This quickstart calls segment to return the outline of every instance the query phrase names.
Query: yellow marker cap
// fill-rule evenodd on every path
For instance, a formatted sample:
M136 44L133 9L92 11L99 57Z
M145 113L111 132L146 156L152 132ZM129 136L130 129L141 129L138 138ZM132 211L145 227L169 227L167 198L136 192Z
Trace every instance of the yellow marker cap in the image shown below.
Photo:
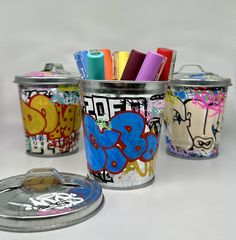
M118 80L120 80L122 75L127 62L129 56L129 52L125 51L117 51L113 53L113 60L114 64L113 67L114 65L113 74L113 79Z
M118 54L118 70L117 79L120 80L122 75L127 62L129 56L129 52L125 51L119 51Z

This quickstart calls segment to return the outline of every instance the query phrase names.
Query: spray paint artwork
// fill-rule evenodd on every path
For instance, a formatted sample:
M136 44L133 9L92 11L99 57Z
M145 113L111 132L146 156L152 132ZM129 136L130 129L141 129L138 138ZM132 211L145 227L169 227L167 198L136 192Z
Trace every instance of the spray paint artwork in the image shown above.
M130 183L130 186L144 182L154 177L154 161L158 148L161 125L161 121L163 113L164 95L155 95L150 98L122 97L84 96L83 99L84 114L83 118L85 149L88 166L91 175L102 183L111 184L118 186L125 186Z
M219 137L221 129L223 117L224 105L226 96L226 92L225 88L212 88L204 89L185 87L170 87L166 95L166 100L164 118L166 137L167 151L182 157L215 157L218 153Z
M10 202L7 203L8 205L15 206L19 208L23 208L26 211L36 211L38 216L45 216L53 214L67 213L72 211L73 206L75 206L84 202L84 200L82 197L78 197L75 193L57 192L51 192L53 193L48 193L40 195L34 198L35 197L29 197L27 202L26 203Z
M26 141L26 148L28 153L43 155L51 155L67 153L74 151L78 148L78 142L79 130L81 122L81 112L79 102L79 92L77 87L63 87L59 88L36 88L28 89L20 88L21 105Z

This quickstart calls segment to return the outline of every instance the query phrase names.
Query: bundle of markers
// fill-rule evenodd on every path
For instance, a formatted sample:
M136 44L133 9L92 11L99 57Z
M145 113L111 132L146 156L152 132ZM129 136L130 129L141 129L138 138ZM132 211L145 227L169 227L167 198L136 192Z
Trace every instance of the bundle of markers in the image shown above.
M116 51L111 53L110 49L92 50L87 50L79 51L74 54L74 57L82 79L101 80L120 80L143 81L155 81L159 80L163 81L171 79L173 74L175 61L176 57L176 51L171 49L165 48L158 48L156 52L150 50L146 53L145 53L132 49L130 53L127 51Z

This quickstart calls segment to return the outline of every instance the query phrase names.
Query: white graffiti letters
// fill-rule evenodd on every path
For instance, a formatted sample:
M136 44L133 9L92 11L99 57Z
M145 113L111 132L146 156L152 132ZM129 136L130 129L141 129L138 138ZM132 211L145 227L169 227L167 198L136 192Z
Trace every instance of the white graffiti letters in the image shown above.
M35 210L41 211L56 210L62 210L66 208L69 208L78 204L83 203L84 199L80 197L77 197L77 195L73 193L62 193L52 192L54 193L50 193L42 195L41 195L35 198L31 197L29 199L30 204L23 204L19 203L9 202L9 204L24 207L26 211Z

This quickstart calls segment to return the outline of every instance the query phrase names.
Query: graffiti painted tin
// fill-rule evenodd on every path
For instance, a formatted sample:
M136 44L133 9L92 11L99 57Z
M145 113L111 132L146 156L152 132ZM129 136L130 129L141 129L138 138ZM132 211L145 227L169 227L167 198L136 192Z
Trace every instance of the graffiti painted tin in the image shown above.
M79 130L81 123L81 116L79 84L79 78L65 71L61 64L46 64L46 65L43 71L30 73L23 76L15 76L15 82L18 83L20 100L24 126L25 131L26 151L29 154L34 156L49 157L60 156L70 154L78 151Z
M85 150L89 173L91 177L98 181L104 188L125 190L144 187L152 183L155 175L155 164L157 156L159 142L164 108L164 98L166 86L166 82L146 82L116 81L82 80L80 83L82 95L81 97L83 113L83 122Z
M223 115L227 93L227 89L231 84L231 80L227 78L224 78L212 73L206 72L198 65L187 65L188 66L197 66L200 70L200 72L194 73L182 72L183 68L187 66L184 65L179 72L175 73L172 80L170 80L166 95L165 102L164 121L166 138L167 152L172 155L190 159L206 159L216 157L219 152L219 140L223 119Z
M67 173L60 173L53 169L32 169L25 175L20 175L8 178L0 181L0 229L2 230L18 232L31 232L46 231L65 227L76 224L89 218L97 213L103 205L103 196L101 187L96 181L84 176Z

